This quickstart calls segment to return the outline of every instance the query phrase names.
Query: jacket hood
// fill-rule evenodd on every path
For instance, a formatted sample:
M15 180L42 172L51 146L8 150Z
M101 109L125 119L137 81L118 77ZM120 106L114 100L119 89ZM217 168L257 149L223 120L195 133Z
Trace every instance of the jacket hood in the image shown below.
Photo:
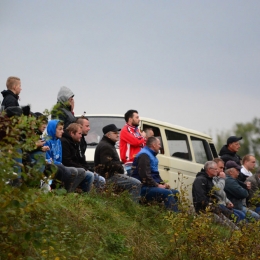
M70 98L75 95L74 94L69 88L68 88L64 86L62 87L61 87L58 93L57 97L57 101L63 103L67 102L69 99Z
M66 131L64 131L64 134L63 132L62 137L67 139L74 143L76 143L72 138L70 134Z
M56 132L57 124L61 121L59 120L53 119L55 120L51 120L48 122L47 131L48 136L52 137L50 138L54 140L56 139Z
M220 157L221 156L225 154L229 154L233 155L237 153L233 152L231 152L227 147L227 145L224 145L221 149L219 153Z
M207 178L211 179L213 178L209 177L210 176L206 173L205 169L202 168L200 172L197 173L196 177L203 176Z
M7 96L7 95L11 95L15 97L17 99L19 99L19 96L15 94L10 90L3 90L1 93L3 97L3 98Z

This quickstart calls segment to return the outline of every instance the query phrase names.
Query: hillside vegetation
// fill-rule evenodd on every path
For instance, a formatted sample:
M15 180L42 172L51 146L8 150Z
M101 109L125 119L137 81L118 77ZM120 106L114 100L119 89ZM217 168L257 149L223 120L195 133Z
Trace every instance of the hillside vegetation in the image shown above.
M117 260L126 259L148 260L155 259L260 259L259 222L243 224L235 231L225 226L214 223L211 213L195 216L189 209L189 205L182 199L180 206L181 212L177 214L165 211L162 205L134 204L127 193L116 194L108 187L103 193L97 193L93 190L90 194L67 193L62 189L57 189L45 194L39 187L41 177L37 168L29 168L22 173L23 183L20 187L13 187L6 182L14 177L13 174L14 158L18 158L17 149L21 147L20 136L25 136L22 146L25 150L33 147L37 138L33 134L32 127L34 119L23 116L19 118L7 119L0 115L0 259L24 259L28 260L37 259L41 260L50 259L58 260L65 259Z

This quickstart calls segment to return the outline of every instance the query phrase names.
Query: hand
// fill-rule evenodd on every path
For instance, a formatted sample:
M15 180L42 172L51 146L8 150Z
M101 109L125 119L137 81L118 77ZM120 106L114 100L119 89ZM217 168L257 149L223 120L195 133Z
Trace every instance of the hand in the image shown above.
M220 172L218 175L219 178L225 178L226 176L224 172Z
M42 147L45 143L45 141L43 140L38 140L36 143L37 148L38 147Z
M233 203L229 202L228 204L227 202L227 208L233 208L234 207Z
M141 134L144 138L146 138L146 134L145 131L142 131Z
M166 185L164 184L158 184L157 188L158 187L159 188L166 189Z
M166 183L167 184L164 184L166 189L170 189L170 185Z
M49 146L44 146L40 149L44 152L45 152L49 150L50 150Z

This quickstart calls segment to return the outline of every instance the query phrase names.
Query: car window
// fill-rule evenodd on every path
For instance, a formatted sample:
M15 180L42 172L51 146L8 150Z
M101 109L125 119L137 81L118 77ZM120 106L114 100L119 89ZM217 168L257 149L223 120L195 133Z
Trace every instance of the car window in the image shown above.
M161 144L160 154L164 154L164 147L162 139L160 130L159 128L152 125L147 124L143 124L142 129L144 131L151 129L152 129L153 132L155 137L156 137L160 140Z
M170 156L175 157L182 158L180 159L190 160L192 159L189 146L187 135L180 133L168 130L165 130L165 132L169 149L170 155Z
M206 149L206 144L207 142L205 140L201 139L191 136L191 141L195 157L195 161L198 163L205 164L208 160L208 158L207 153L205 147Z
M115 124L118 128L123 129L121 128L125 125L125 121L123 117L122 118L118 117L90 117L92 116L88 117L90 124L90 130L85 138L89 146L95 146L99 143L103 136L103 132L102 131L103 127L109 124Z

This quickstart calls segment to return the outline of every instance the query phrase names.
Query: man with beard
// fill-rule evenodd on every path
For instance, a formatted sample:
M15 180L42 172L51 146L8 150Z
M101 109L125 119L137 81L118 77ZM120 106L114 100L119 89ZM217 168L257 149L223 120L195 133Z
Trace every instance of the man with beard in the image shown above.
M85 166L83 167L88 170L93 171L93 169L90 169L90 168L86 160L85 154L87 147L87 143L85 138L87 135L90 129L90 123L88 118L84 116L82 116L77 119L76 123L80 124L82 127L81 132L82 130L82 136L80 141L79 148L78 159L81 164ZM94 172L94 184L97 189L102 189L102 187L104 187L106 180L105 182L105 178Z
M120 156L122 161L125 165L126 170L128 175L130 176L131 174L131 168L135 157L139 152L145 145L146 141L146 134L143 130L141 133L138 127L140 121L139 117L138 112L137 110L130 110L125 113L125 119L126 123L124 127L122 129L120 135L120 142L119 146L120 152Z

